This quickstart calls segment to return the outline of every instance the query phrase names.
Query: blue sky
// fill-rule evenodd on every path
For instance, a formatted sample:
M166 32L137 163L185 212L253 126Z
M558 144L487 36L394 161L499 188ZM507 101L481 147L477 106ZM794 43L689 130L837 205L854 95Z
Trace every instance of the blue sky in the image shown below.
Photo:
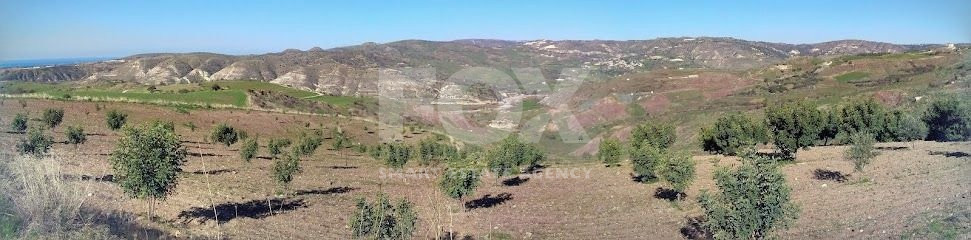
M544 39L605 39L622 40L688 36L722 36L753 40L794 43L809 43L843 39L859 39L903 43L928 43L971 42L971 1L962 0L920 1L715 1L508 1L255 1L233 0L100 1L0 0L0 60L73 57L120 56L149 52L183 52L202 51L235 54L249 54L281 51L287 48L306 49L315 46L327 48L371 42L386 42L407 39L450 40L468 38L489 38L515 40Z

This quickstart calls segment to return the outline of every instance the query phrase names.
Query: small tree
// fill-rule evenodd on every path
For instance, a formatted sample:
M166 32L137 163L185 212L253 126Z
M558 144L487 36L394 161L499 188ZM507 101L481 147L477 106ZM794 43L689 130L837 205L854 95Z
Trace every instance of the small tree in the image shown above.
M68 126L65 132L65 133L68 143L76 145L85 143L87 139L83 127L79 126Z
M454 199L460 200L464 197L474 194L475 189L479 186L481 178L481 170L478 166L481 157L481 153L472 153L465 160L458 162L451 162L439 180L439 186L442 192L447 196Z
M402 168L411 158L411 147L400 142L397 142L386 145L385 152L383 155L385 164L390 167L398 169Z
M883 125L884 129L875 137L880 141L902 141L921 140L925 138L928 130L926 124L913 115L904 111L896 110L887 114L887 116Z
M701 140L703 149L708 152L733 156L737 154L740 148L746 146L753 146L760 143L766 143L768 140L768 135L763 123L754 120L739 113L733 113L726 116L720 117L711 128L704 128L701 132Z
M504 176L519 174L525 166L527 170L537 168L546 157L535 145L529 144L521 141L518 136L513 135L504 139L494 146L487 152L486 157L488 160L488 166L490 170L497 175L497 180Z
M854 133L850 138L851 145L844 154L845 158L851 160L854 164L854 171L862 172L865 166L869 164L872 158L878 154L874 150L874 146L875 140L873 135L868 132L865 131Z
M45 126L53 130L57 126L63 121L64 110L59 108L57 109L49 108L51 109L46 109L42 116L42 121L47 125Z
M128 117L128 114L120 112L116 110L112 110L106 113L106 122L109 129L113 130L117 130L121 128L126 122Z
M818 139L822 141L824 145L828 145L833 143L837 139L842 121L840 117L838 109L829 109L820 111L820 118L822 121L819 135Z
M619 166L620 160L622 153L621 145L619 141L614 138L607 137L602 139L599 145L597 156L600 161L608 167L617 165Z
M22 113L17 113L11 123L11 130L15 132L22 133L26 131L28 127L28 119L27 115Z
M240 148L239 153L240 151L240 156L244 161L248 162L255 157L258 151L259 147L258 142L258 138L254 137L248 139L244 142Z
M310 134L306 133L302 133L301 136L296 144L293 149L296 152L302 156L309 156L313 154L320 145L322 145L323 141L322 137L316 134L312 133Z
M280 138L282 139L270 139L267 144L267 152L272 156L270 157L275 159L277 155L281 154L284 150L284 148L288 147L291 143L290 139L286 139Z
M636 180L642 182L651 182L657 180L657 176L656 171L661 163L663 162L666 157L665 150L660 148L657 146L649 144L644 144L639 149L631 151L630 157Z
M458 149L450 144L440 142L436 137L430 137L422 140L419 144L418 156L419 158L419 164L423 166L432 166L437 165L450 159L454 159L458 158Z
M291 152L283 157L282 159L279 159L274 162L272 175L273 179L277 182L281 189L281 192L287 193L289 190L289 184L293 179L294 174L300 172L301 168L299 164L299 153Z
M40 128L31 128L27 134L17 145L18 152L22 154L28 154L36 156L40 156L46 154L49 150L53 143L52 137L45 135Z
M150 207L149 214L154 216L154 209L155 201L165 199L176 187L179 173L187 155L187 150L181 143L179 136L162 124L149 124L135 127L127 127L123 130L123 134L109 160L113 170L116 181L128 196L140 199L150 199L149 205Z
M676 192L683 194L687 188L688 188L695 177L695 162L686 154L678 154L670 153L662 164L660 174L660 178L670 185Z
M840 117L841 123L840 128L840 132L844 138L848 138L849 136L859 132L879 133L883 130L887 115L885 108L871 98L854 101L840 109Z
M822 128L821 124L822 120L818 110L812 105L803 101L792 102L770 106L765 110L766 122L770 132L774 133L773 141L780 153L788 159L794 159L797 151L801 148L807 148L813 145L814 141L818 138Z
M210 141L221 143L228 147L237 142L240 138L239 133L231 126L225 123L220 123L213 129L210 135Z
M375 202L371 203L363 198L358 198L356 206L356 210L352 215L349 222L351 229L353 238L358 239L410 239L417 225L418 217L412 204L404 199L399 200L397 204L392 205L385 194L381 193Z
M971 139L971 106L968 104L953 97L947 97L933 101L929 106L922 120L927 124L929 131L927 139L935 141L963 141Z
M786 227L793 220L797 217L799 209L790 200L791 189L786 185L785 178L777 168L775 160L757 156L751 154L743 157L743 164L735 170L724 168L717 170L715 174L716 185L720 191L715 193L711 193L703 190L698 200L705 215L704 227L713 234L715 239L767 239L773 230Z
M655 121L651 121L638 126L632 130L630 139L631 149L640 149L643 144L649 144L664 149L668 148L673 145L676 139L676 132L675 128L672 124Z

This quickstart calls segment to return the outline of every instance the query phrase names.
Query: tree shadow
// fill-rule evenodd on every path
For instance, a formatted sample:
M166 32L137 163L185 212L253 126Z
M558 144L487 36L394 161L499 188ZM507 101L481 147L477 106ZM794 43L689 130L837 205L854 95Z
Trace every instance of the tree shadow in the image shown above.
M225 173L233 172L235 170L231 169L221 169L217 170L211 170L205 171L199 170L190 172L186 172L190 174L207 175L217 175Z
M530 178L523 178L519 176L516 176L518 177L507 179L502 181L502 184L506 186L518 186L530 180Z
M959 151L928 151L929 156L930 155L941 155L947 157L951 157L958 158L967 157L971 156L971 154L965 152Z
M102 212L94 215L91 219L93 223L104 225L108 226L108 230L112 235L119 236L125 236L134 237L134 239L170 239L172 236L161 230L142 226L134 219L136 218L132 213L110 212L112 213ZM96 210L88 210L82 209L82 211L89 212L96 212Z
M304 190L297 191L295 194L296 196L313 195L322 195L339 194L357 190L357 188L347 187L331 187L333 188L326 189Z
M902 150L909 149L909 147L903 146L893 146L891 147L877 147L874 149L881 150L889 150L893 151L898 150Z
M468 202L464 203L465 208L469 210L473 209L484 208L490 208L501 204L512 199L512 195L509 193L501 193L493 197L491 194L487 194L480 198L472 200Z
M82 181L86 181L107 182L113 182L114 178L115 177L111 174L106 175L98 177L84 174L80 175L81 176L66 174L61 175L62 180L63 179L78 179Z
M177 218L184 223L188 223L197 219L201 222L205 222L218 219L218 223L224 223L236 218L242 217L256 219L261 219L273 215L308 207L307 203L303 199L285 198L276 198L272 199L258 199L240 203L230 202L220 204L215 206L195 207L180 212Z
M225 157L229 155L216 154L210 153L204 153L188 152L189 157L190 156L197 157Z
M686 224L680 230L680 232L684 238L689 239L713 239L713 236L705 229L704 224L704 219L701 215L696 217L690 217L686 218Z
M360 167L356 166L338 166L334 165L336 166L327 166L327 168L334 169L356 169Z
M680 200L686 198L687 194L674 190L675 189L670 189L658 187L655 191L654 196L655 198L662 199L669 201L675 201Z
M819 180L824 180L840 182L841 183L847 181L849 176L848 174L844 175L844 174L838 171L822 169L815 169L813 173L814 179Z
M548 167L544 165L536 164L538 165L533 165L527 168L527 169L523 172L528 174L541 173L544 171L542 170Z
M632 181L639 183L649 184L652 183L658 182L659 180L657 176L647 176L639 175L632 173L630 175Z
M475 238L470 235L461 235L459 232L455 231L450 232L446 230L442 230L442 232L438 239L439 240L474 240Z

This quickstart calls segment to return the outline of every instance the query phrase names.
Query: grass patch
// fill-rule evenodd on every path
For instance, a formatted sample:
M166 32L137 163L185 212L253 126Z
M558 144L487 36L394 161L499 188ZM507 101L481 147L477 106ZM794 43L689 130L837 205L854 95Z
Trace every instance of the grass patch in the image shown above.
M869 73L863 72L858 72L854 71L854 72L845 73L837 76L835 78L838 82L847 83L851 83L865 78L869 76Z
M528 111L537 109L541 108L541 105L537 99L527 99L523 101L522 102L522 111Z
M0 239L13 239L17 238L19 226L23 223L22 222L15 214L16 214L13 210L13 208L8 201L5 196L0 195Z

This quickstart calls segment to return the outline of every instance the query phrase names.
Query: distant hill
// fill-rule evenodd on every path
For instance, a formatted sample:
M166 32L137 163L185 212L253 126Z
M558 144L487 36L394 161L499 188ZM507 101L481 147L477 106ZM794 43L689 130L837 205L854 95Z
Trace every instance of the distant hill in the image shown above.
M551 76L556 76L561 68L584 67L595 70L602 76L610 77L651 70L680 68L740 70L777 64L798 56L831 57L868 53L896 53L944 47L942 45L903 45L857 40L845 40L812 44L792 44L751 41L729 38L704 37L692 38L683 37L624 41L586 40L563 40L507 41L503 40L469 39L444 42L409 40L380 44L371 43L324 50L317 47L306 51L291 49L278 53L238 56L208 53L169 54L165 53L141 54L110 61L35 68L12 68L0 69L0 80L51 82L84 80L89 81L135 82L145 84L160 84L228 80L254 80L271 82L331 95L374 95L376 90L377 68L434 67L440 80L464 67L473 66L501 68L538 67Z

